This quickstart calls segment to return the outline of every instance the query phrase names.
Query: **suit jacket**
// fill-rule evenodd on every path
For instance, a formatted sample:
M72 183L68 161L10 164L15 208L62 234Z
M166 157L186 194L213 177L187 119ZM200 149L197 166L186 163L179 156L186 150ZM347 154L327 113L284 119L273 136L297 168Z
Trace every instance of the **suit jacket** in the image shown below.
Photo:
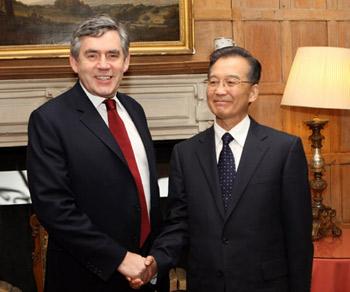
M141 250L139 246L140 222L140 208L136 186L120 148L103 120L78 83L72 89L43 105L32 113L29 123L29 138L27 164L30 191L34 209L40 221L49 233L49 243L47 255L46 284L46 291L129 291L129 286L124 277L116 271L127 251L147 255L150 243L158 232L161 221L154 151L144 112L140 105L129 96L118 93L118 98L130 115L140 135L146 150L149 165L151 197L151 235Z
M313 252L311 235L312 223L311 200L308 182L307 163L300 138L257 124L252 119L233 186L233 200L225 213L219 183L215 147L214 131L213 127L175 146L172 154L169 186L168 209L164 230L156 241L151 252L155 257L161 271L175 264L182 248L187 245L188 251L187 282L189 292L211 291L220 292L250 292L254 291L275 292L295 292L310 291L310 282Z

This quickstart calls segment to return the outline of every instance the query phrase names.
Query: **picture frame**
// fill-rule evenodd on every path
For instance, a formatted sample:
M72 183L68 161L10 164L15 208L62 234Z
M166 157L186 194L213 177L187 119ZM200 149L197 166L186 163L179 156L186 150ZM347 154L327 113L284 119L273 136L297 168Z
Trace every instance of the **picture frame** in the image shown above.
M132 55L157 55L190 54L194 54L194 34L192 4L192 0L170 0L158 1L154 0L132 1L127 1L109 0L110 5L105 5L106 1L101 0L102 4L97 9L94 5L94 11L104 12L102 8L112 11L118 9L130 10L135 9L134 13L130 13L134 19L127 19L128 14L123 12L121 22L125 23L130 34L131 38L130 51ZM7 43L0 42L0 59L56 58L63 58L69 56L69 39L73 30L71 27L76 26L81 20L76 23L67 25L66 35L56 28L61 25L62 17L57 17L57 23L52 11L61 9L63 8L57 7L57 3L66 3L67 1L59 0L45 1L46 5L31 5L27 3L33 2L38 3L36 0L18 0L13 3L17 4L25 1L28 5L24 4L28 16L20 16L23 22L27 21L31 24L27 26L33 29L30 33L25 33L20 30L20 25L17 25L11 30L6 31L7 24L1 23L1 18L3 18L0 13L0 34L4 36ZM69 12L65 21L83 18L78 15L69 16ZM51 18L46 20L44 16L35 11L34 8L48 15L51 13ZM88 5L89 0L83 1L76 1L80 5ZM13 19L16 19L16 7L12 8ZM40 23L40 29L35 30L35 22ZM113 4L113 2L122 3L131 2L134 4ZM57 42L55 36L56 30L60 32L57 36ZM33 41L33 39L38 39L37 43L28 43ZM135 21L135 13L138 17ZM92 3L100 2L95 0ZM51 1L53 4L46 4ZM28 35L33 37L28 39ZM40 33L35 34L36 30ZM158 4L163 1L162 5ZM133 31L137 32L133 35ZM142 39L144 37L149 39Z

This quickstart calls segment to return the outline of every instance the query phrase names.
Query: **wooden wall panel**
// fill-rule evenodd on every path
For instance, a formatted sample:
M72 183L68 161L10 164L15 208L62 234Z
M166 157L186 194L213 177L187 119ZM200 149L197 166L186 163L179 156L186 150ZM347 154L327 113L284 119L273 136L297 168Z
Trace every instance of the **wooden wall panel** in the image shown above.
M340 208L342 222L346 223L350 225L350 186L349 182L350 170L350 164L348 163L347 165L343 165L341 168L341 174L340 181L342 198L341 210Z
M350 48L350 21L342 21L338 23L338 33L339 39L338 44L341 48L342 47ZM349 4L350 6L350 2L349 0ZM350 15L350 10L349 13Z
M340 9L344 9L348 8L346 9L350 8L350 1L348 0L338 0L338 8Z
M337 137L338 143L339 146L338 151L344 153L350 153L350 112L346 110L342 110L344 111L339 111L339 120L338 125L339 123L339 129L336 133L335 137Z
M346 219L345 221L342 210L343 203L342 205L342 193L340 181L341 173L341 166L334 161L336 160L332 160L330 164L330 171L331 171L328 182L328 188L330 191L330 196L332 197L331 201L325 203L329 203L328 207L329 206L331 206L336 210L337 214L337 219L338 221L346 223ZM347 222L350 223L350 221Z
M281 98L280 96L260 95L257 100L257 101L250 105L249 113L253 118L257 120L261 123L268 126L278 129L282 129L282 110L280 106L280 102Z
M218 37L228 37L232 38L232 26L231 21L214 21L216 22L208 21L197 21L195 27L195 31L196 39L195 37L196 53L194 58L199 60L203 59L207 59L210 54L214 48L214 39Z
M263 22L255 21L246 21L244 24L245 41L244 46L249 50L259 59L262 64L263 69L262 72L262 82L281 82L282 77L281 74L281 45L280 47L281 40L280 27L280 23L276 21L267 21Z
M327 6L327 1L325 0L294 0L294 5L292 5L296 8L326 8Z
M193 3L193 5L195 13L197 13L203 10L213 10L218 9L227 10L231 10L231 0L194 0Z
M279 4L279 0L245 0L247 1L242 1L242 5L244 5L244 7L253 8L279 8L280 2Z
M332 170L331 166L328 164L326 164L323 176L323 179L326 181L328 185L326 189L324 190L323 195L323 203L328 206L334 206L333 203L335 202L333 202L336 196L336 195L333 191L332 184L329 182L331 182ZM312 176L311 173L310 175ZM339 213L338 215L340 215Z
M328 42L327 35L328 37L327 23L324 21L293 21L291 24L292 43L292 47L293 55L294 56L296 51L298 47L305 46L327 46Z
M328 21L327 25L328 33L328 46L335 47L339 46L339 29L338 24L336 21L332 20L333 21Z

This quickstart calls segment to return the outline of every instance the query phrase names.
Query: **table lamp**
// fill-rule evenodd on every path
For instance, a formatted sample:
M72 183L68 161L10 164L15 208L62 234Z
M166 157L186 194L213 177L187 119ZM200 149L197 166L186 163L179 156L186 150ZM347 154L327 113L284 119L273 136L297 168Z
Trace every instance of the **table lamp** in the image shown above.
M282 98L281 105L303 107L334 109L350 109L350 49L335 47L299 47L296 53L286 85L284 93ZM310 186L312 193L312 201L313 223L312 236L313 240L318 240L326 236L339 237L343 231L335 224L336 216L336 211L330 207L324 205L322 194L327 186L327 182L322 178L324 169L324 160L321 153L322 143L324 136L320 133L329 120L321 119L316 116L311 120L305 122L313 134L308 138L311 141L312 155L310 166L313 176L310 182Z

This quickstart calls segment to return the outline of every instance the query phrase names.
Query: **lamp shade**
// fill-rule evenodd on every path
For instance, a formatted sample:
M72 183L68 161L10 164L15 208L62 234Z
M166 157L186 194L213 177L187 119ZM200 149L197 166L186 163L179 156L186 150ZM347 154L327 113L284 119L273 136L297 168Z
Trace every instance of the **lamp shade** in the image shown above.
M281 105L320 108L333 109L350 109L350 49L335 47L299 47L293 62L284 93L282 98Z

